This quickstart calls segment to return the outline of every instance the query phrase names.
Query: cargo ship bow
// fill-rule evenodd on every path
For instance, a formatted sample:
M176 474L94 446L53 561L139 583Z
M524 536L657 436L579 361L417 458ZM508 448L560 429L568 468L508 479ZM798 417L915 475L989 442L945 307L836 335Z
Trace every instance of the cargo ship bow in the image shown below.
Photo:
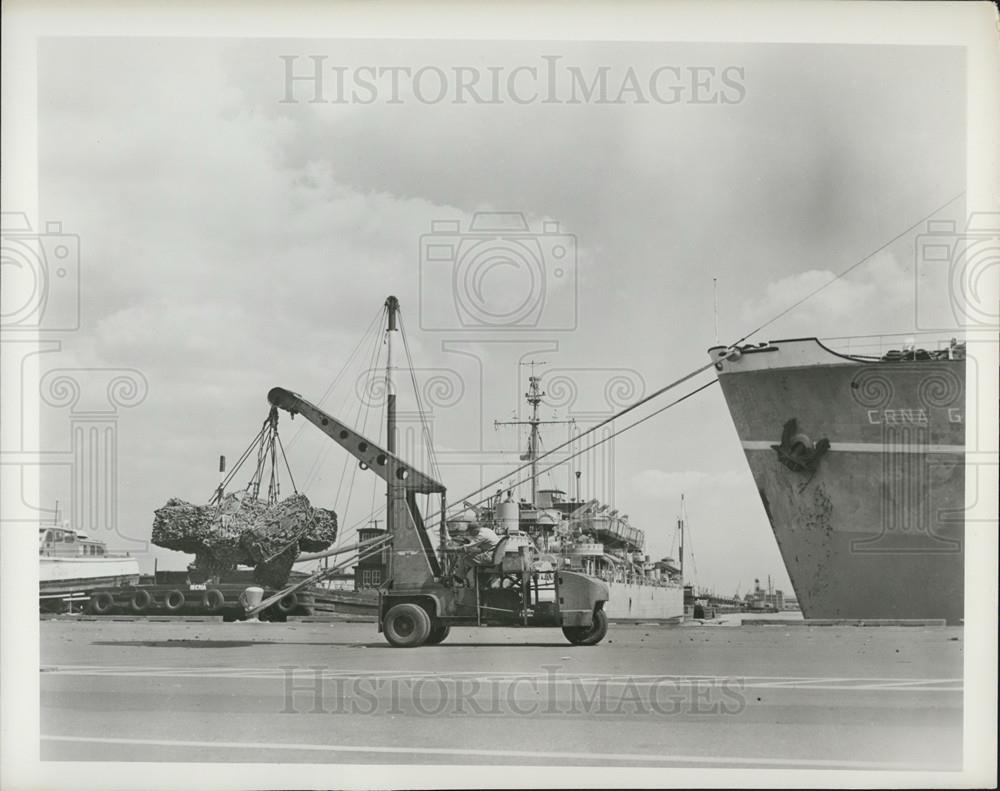
M953 340L947 348L934 351L909 349L875 357L839 354L813 337L738 347L715 347L709 350L743 449L804 616L809 619L942 619L957 623L963 618L964 538L965 348Z

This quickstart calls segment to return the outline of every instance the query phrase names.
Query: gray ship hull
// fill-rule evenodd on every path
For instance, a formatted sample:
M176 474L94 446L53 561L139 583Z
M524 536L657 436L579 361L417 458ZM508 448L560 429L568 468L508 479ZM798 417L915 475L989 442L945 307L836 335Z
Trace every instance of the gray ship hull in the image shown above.
M609 618L621 620L644 620L674 623L682 621L684 617L683 585L657 585L611 581L607 582L609 589L609 599L604 608Z
M798 339L749 348L727 360L722 349L712 349L721 385L762 502L805 618L897 618L962 620L964 609L965 367L964 360L866 361L839 355L813 339Z

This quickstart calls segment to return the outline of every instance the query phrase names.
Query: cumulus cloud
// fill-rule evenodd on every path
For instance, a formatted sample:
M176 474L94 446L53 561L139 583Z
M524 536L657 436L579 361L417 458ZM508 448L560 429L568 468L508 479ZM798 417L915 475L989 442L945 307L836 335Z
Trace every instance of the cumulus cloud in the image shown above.
M902 331L912 328L914 288L912 266L903 266L892 253L880 253L843 278L833 271L811 269L768 282L759 297L746 300L741 315L748 330L778 317L757 339L764 337L837 336L869 333L874 334ZM785 316L779 315L804 299Z

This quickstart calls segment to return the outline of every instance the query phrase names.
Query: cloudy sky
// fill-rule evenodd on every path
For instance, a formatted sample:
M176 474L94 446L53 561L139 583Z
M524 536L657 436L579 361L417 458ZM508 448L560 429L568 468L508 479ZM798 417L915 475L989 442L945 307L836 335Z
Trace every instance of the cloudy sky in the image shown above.
M105 535L111 545L142 552L155 510L171 496L203 502L216 484L216 456L238 457L266 415L266 390L280 384L319 402L391 292L399 297L419 380L439 383L430 405L441 472L452 499L515 465L524 434L492 426L520 410L528 359L543 360L556 402L543 416L587 422L702 365L715 338L712 278L718 278L719 340L734 341L958 195L965 189L964 62L957 48L507 42L152 39L46 39L39 49L39 176L41 217L80 237L80 327L40 364L48 368L137 368L149 385L142 403L120 410L117 422L118 535ZM630 515L654 557L671 553L681 492L686 498L698 583L728 592L769 575L790 588L718 385L617 438L613 452L583 460L586 487ZM898 333L949 324L940 293L914 272L915 230L754 338ZM371 482L358 477L348 503L353 464L315 432L284 422L283 433L297 481L316 504L337 508L344 526L364 521L372 502ZM356 395L373 346L366 343L323 403L336 415L363 425ZM45 449L70 448L70 411L49 405L42 413ZM529 234L500 229L479 249L484 212L520 212ZM46 507L72 495L69 467L53 466L43 488ZM518 266L488 266L505 249L526 251ZM183 568L189 558L155 549L159 567ZM961 197L934 217L957 219L965 208ZM544 435L549 448L567 435L562 424ZM318 63L323 83L287 78L312 74ZM546 482L566 487L563 468ZM405 387L400 409L415 408ZM365 430L378 433L373 411Z

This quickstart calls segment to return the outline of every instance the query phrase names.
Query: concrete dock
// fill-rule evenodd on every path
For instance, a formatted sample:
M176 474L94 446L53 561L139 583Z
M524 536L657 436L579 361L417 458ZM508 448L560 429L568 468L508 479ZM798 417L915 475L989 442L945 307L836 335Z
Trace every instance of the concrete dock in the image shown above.
M413 649L389 648L373 624L78 621L55 620L41 622L41 758L50 761L137 761L535 765L880 770L955 770L962 761L963 629L956 627L667 626L613 625L605 642L595 647L572 647L557 630L455 629L443 645Z

